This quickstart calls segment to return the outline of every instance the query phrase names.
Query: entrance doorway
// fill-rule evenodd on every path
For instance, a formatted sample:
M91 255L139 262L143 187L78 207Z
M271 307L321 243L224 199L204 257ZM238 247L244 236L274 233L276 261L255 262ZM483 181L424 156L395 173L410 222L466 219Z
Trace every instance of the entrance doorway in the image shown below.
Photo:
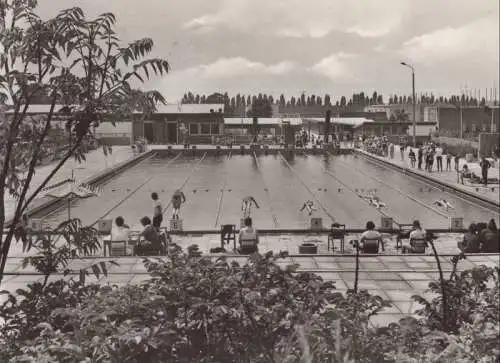
M173 144L177 144L178 140L177 135L177 122L167 122L167 143Z
M153 143L154 141L154 134L153 123L151 122L148 122L144 123L144 137L147 141L149 143Z

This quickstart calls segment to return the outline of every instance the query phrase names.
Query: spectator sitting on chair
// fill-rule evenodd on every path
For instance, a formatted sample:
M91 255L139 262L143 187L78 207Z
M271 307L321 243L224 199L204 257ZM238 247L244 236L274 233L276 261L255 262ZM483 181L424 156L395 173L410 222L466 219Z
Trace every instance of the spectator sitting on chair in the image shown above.
M112 229L111 234L111 241L128 241L129 239L130 231L130 227L129 226L125 224L124 219L121 215L115 219L115 223L116 227ZM133 251L128 251L128 243L127 245L127 254L132 252Z
M471 177L471 173L469 169L467 164L465 164L462 169L460 173L460 180L461 184L464 184L464 180L465 178L469 178Z
M477 228L475 223L471 223L468 228L468 232L464 233L463 241L459 241L457 244L459 249L465 253L477 253L480 251L479 238L477 234Z
M153 254L158 253L161 247L160 233L158 232L157 228L152 225L150 218L146 216L141 219L141 223L144 228L139 235L145 240L139 242L134 249L135 254L138 255Z
M500 248L499 243L499 235L497 227L494 219L491 219L488 224L486 228L482 229L479 234L480 252L493 253L499 252Z
M413 239L425 239L426 237L426 233L425 229L422 228L420 222L417 220L416 219L413 223L413 229L410 233L410 240Z
M403 246L403 253L409 253L420 252L415 249L419 247L415 245L415 241L422 241L422 240L426 241L427 239L427 232L421 226L419 221L415 220L413 223L413 228L409 236L410 242L410 246ZM424 243L427 245L427 242Z
M381 234L376 229L375 231L375 226L374 222L370 221L369 220L366 224L366 231L362 233L360 240L361 244L362 242L362 247L364 247L364 242L367 240L379 240L382 247L382 251L384 251L384 246Z
M244 227L240 229L239 235L240 253L248 254L251 253L258 252L258 248L259 238L258 232L252 225L252 220L249 216L244 219Z

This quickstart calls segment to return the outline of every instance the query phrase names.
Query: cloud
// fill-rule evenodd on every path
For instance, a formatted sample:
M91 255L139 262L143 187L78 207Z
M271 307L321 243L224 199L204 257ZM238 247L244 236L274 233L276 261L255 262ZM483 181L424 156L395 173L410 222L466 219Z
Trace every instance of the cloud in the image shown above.
M183 70L183 72L191 76L197 76L207 78L231 78L251 74L283 75L291 72L295 67L295 63L290 61L284 61L274 64L266 65L263 63L251 61L242 57L236 57L232 58L221 58L210 64L205 64Z
M187 21L184 25L186 29L210 31L218 27L246 32L253 32L264 33L268 36L276 36L298 38L321 38L334 31L343 31L356 34L362 37L380 37L390 32L400 25L402 18L412 4L407 1L397 0L372 1L354 0L347 2L343 0L318 0L306 2L299 0L276 1L260 0L226 0L219 10Z
M499 47L498 21L493 17L485 17L461 27L447 27L419 36L410 39L403 44L400 54L414 62L421 63L427 65L450 61L460 61L462 57L470 60L476 57L498 59Z
M354 79L353 73L350 64L356 57L354 54L336 53L322 59L309 68L309 71L321 76L325 76L334 81L350 79Z
M207 14L197 18L195 18L185 23L183 26L186 29L190 29L204 31L209 31L213 29L220 23L217 17L216 16Z

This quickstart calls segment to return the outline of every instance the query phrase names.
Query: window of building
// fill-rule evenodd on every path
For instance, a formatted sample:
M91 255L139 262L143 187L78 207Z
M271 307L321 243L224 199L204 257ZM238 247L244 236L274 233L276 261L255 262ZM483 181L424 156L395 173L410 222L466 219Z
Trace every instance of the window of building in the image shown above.
M201 128L201 132L200 133L204 135L210 134L210 124L208 123L202 123L200 124Z
M211 126L211 134L217 134L215 135L219 134L219 123L212 123Z
M199 124L197 123L190 123L189 126L189 131L191 135L195 135L200 133L199 132L198 128Z

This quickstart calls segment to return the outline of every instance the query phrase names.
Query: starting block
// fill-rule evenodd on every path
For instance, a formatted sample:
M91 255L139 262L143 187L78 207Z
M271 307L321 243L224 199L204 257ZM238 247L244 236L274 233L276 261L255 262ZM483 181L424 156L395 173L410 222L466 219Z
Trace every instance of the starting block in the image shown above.
M181 219L171 219L170 222L170 231L175 232L184 230L183 229L183 220Z
M458 230L463 230L464 228L463 218L461 217L450 217L450 229L451 231Z
M316 218L311 218L310 223L310 229L316 231L318 230L322 230L323 228L322 222L322 218L320 218L314 217Z
M392 230L393 228L393 219L389 217L382 217L381 220L381 229L386 230Z

